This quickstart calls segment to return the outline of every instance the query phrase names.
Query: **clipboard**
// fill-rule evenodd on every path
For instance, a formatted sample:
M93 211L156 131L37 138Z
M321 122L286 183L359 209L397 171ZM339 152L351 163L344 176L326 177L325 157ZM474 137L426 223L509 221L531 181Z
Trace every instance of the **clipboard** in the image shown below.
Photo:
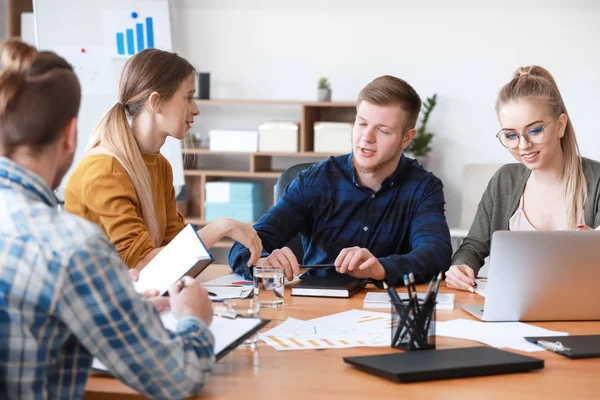
M562 336L540 337L525 337L526 340L546 349L557 353L572 359L591 358L600 357L600 335L576 335L574 336Z
M217 363L219 361L253 335L266 326L271 320L267 319L243 317L241 316L234 317L230 316L224 317L214 316L210 328L215 338L215 358ZM177 324L177 320L171 311L161 313L161 319L164 325L168 330L175 331ZM95 371L110 375L112 374L101 361L94 357L91 368ZM238 332L234 331L237 324Z

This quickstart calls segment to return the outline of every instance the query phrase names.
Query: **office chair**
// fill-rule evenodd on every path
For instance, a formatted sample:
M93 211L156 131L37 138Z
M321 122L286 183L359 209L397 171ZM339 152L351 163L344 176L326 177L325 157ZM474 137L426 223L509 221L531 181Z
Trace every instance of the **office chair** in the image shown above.
M280 199L287 185L295 179L300 172L307 169L315 163L302 163L291 167L284 171L279 177L275 186L275 204ZM303 257L303 247L301 239L301 235L296 235L287 245L293 252L299 262L302 263Z

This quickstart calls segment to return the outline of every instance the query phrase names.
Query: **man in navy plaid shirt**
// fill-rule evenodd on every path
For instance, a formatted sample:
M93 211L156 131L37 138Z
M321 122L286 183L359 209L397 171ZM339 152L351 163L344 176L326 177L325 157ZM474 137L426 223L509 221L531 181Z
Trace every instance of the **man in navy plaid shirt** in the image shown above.
M301 234L304 251L303 264L334 264L337 272L378 281L386 280L389 285L402 284L404 274L413 273L418 282L427 281L450 267L451 247L449 231L445 217L443 187L441 181L414 161L403 156L402 152L410 144L416 133L415 126L422 103L415 90L403 80L390 76L382 76L369 83L359 94L357 113L352 135L352 154L330 158L300 173L297 179L290 183L277 203L254 226L262 241L264 253L259 263L284 267L288 279L300 273L299 263L294 254L286 245L296 235ZM250 277L251 271L246 265L249 258L249 251L237 242L230 251L229 262L235 272Z
M53 192L70 166L77 143L76 119L80 102L80 86L71 66L54 53L40 52L21 42L12 39L0 47L0 151L0 399L82 399L93 356L97 357L114 375L146 396L167 399L184 398L197 392L203 385L214 363L214 339L207 327L212 318L212 309L206 291L189 277L184 286L173 285L170 290L170 307L179 320L175 333L165 329L153 304L135 292L127 268L108 239L96 225L59 210Z

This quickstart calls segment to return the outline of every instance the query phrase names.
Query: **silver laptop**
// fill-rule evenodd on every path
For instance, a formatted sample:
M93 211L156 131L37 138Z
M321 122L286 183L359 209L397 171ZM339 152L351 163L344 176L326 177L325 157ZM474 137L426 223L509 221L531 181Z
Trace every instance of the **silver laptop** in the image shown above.
M600 320L600 231L522 232L498 231L493 234L490 256L490 264L484 305L467 305L462 308L480 319L487 321L555 321L578 320Z

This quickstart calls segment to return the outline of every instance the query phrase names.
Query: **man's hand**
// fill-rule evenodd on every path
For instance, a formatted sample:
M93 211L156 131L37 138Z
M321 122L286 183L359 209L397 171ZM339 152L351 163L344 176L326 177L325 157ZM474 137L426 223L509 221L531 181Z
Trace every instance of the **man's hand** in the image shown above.
M283 267L284 269L285 276L289 281L293 281L294 275L300 275L300 269L298 261L296 257L290 248L285 247L283 248L274 250L268 257L259 259L257 266L266 266L268 265L276 267Z
M166 310L170 308L170 302L168 297L160 296L158 294L158 289L150 289L141 293L140 294L146 298L152 303L159 313ZM135 269L129 269L129 275L133 282L136 282L139 278L139 272Z
M386 275L384 268L375 256L366 248L354 247L346 248L341 251L335 261L336 270L338 273L349 274L357 278L371 278L377 280L384 280Z

